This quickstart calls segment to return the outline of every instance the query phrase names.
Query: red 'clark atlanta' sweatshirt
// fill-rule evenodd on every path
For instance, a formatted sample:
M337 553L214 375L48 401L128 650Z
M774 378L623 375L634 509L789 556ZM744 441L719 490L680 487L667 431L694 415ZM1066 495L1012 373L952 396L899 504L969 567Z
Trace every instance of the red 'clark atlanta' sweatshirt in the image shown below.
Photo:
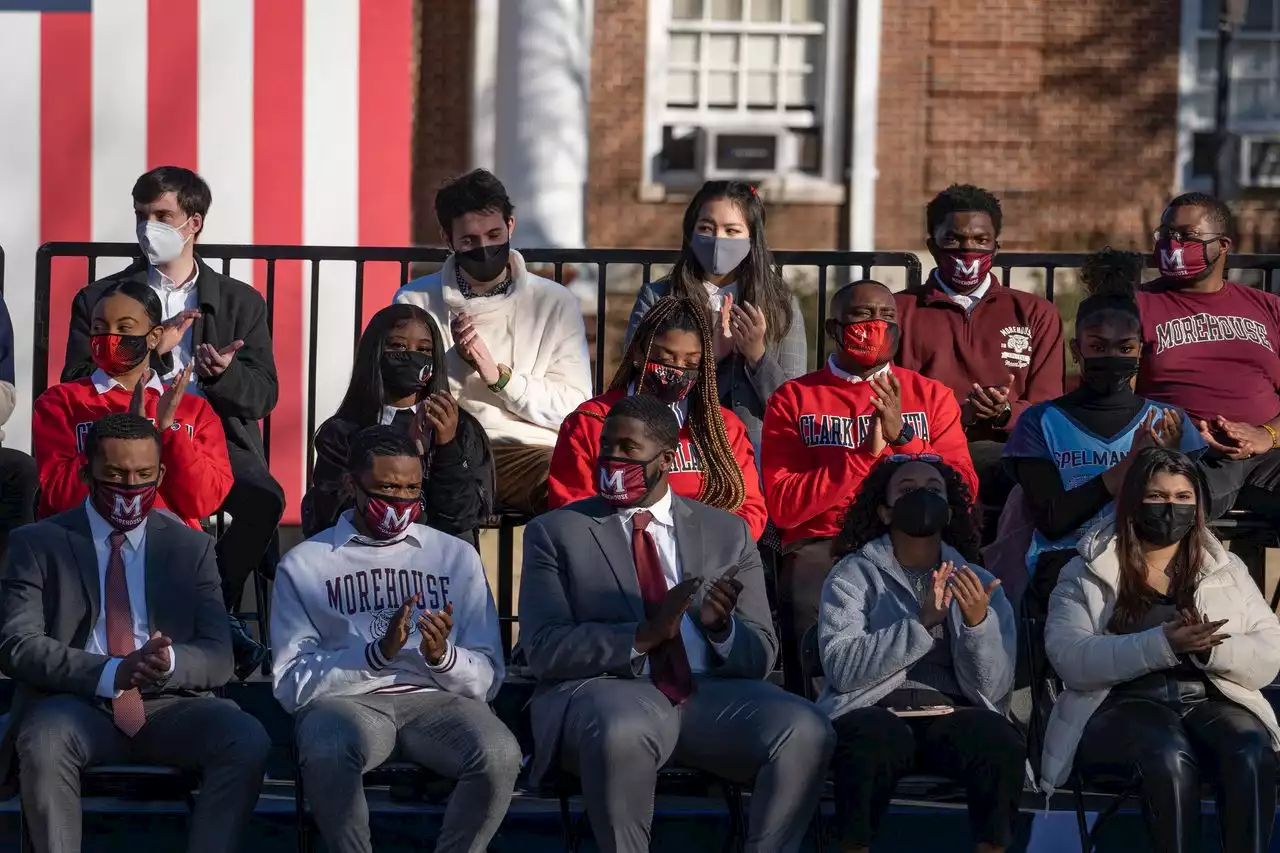
M616 390L588 400L562 422L550 465L548 508L556 509L569 503L595 495L595 470L604 418L613 404L627 395L624 390ZM753 449L742 422L731 410L720 407L728 439L744 479L745 500L735 513L746 521L755 540L761 538L768 520ZM696 500L702 487L704 466L693 443L687 424L681 424L677 449L676 467L669 472L669 485L680 496Z
M826 367L788 381L776 390L766 408L761 449L765 500L773 522L782 532L783 547L806 539L833 537L839 533L842 516L877 459L866 446L875 410L869 400L873 390L869 382L838 376L829 361ZM960 421L960 410L949 387L905 368L891 367L901 386L901 405L904 422L912 424L916 436L903 447L887 447L882 455L934 453L955 469L967 483L972 494L977 495L977 481Z
M33 406L33 449L39 472L41 491L39 513L42 518L67 510L83 502L89 492L79 478L84 438L90 426L106 414L129 411L132 395L99 369L90 377L54 385L39 396ZM162 433L162 462L166 471L154 506L167 509L198 530L202 519L218 511L233 482L225 435L219 418L204 399L187 393L179 404L173 425ZM161 390L159 380L153 380L144 393L146 414L153 422Z

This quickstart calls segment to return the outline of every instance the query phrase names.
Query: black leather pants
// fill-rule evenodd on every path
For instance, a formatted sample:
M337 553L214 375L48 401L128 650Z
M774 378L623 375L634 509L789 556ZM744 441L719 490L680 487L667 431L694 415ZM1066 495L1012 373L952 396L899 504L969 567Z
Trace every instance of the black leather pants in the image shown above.
M1251 712L1211 691L1210 697L1190 704L1154 701L1144 697L1113 696L1089 719L1078 748L1074 764L1086 781L1101 778L1136 781L1152 850L1186 853L1201 850L1200 792L1202 778L1215 786L1223 853L1263 853L1268 850L1276 806L1276 758L1267 729Z

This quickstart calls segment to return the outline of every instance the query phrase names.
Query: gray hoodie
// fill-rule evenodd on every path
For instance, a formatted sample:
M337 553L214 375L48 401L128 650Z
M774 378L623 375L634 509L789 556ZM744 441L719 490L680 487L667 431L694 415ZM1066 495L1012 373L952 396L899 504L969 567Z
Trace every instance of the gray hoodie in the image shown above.
M819 647L826 683L817 705L833 719L851 710L874 705L905 682L909 669L934 647L934 638L918 619L919 605L906 576L893 554L890 538L887 534L864 545L857 553L844 557L829 574L823 588L819 621ZM953 602L947 623L956 678L963 692L973 705L1001 712L1013 685L1016 649L1015 618L1012 608L1001 587L994 590L986 619L973 629L964 624L958 602ZM942 558L960 567L968 564L986 586L995 578L982 567L968 563L955 549L943 543Z

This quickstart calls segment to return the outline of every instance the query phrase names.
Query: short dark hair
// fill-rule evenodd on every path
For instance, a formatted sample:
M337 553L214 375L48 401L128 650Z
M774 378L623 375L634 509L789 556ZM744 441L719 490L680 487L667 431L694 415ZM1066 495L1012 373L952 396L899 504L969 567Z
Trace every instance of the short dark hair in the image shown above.
M132 192L133 201L138 204L150 204L169 192L175 192L178 206L189 216L199 214L202 218L206 217L212 202L210 186L196 173L188 168L176 166L159 166L145 173L136 180Z
M119 294L129 297L141 304L153 326L163 324L163 309L158 295L145 281L134 279L121 279L107 286L98 297L95 306L107 298L114 295Z
M852 281L842 286L832 293L828 301L828 313L830 317L838 313L835 309L845 299L849 296L854 288L865 285L875 285L892 294L891 288L882 282L869 278L865 278Z
M642 422L651 437L665 449L673 449L678 445L680 428L677 418L671 407L653 395L637 393L623 398L611 406L606 419L629 418Z
M964 212L975 212L986 213L990 218L997 237L1001 234L1002 226L1002 212L1001 205L997 197L985 189L969 184L953 184L934 197L928 204L926 210L926 222L928 234L932 236L934 232L949 214Z
M1167 209L1188 206L1192 206L1200 208L1206 212L1209 220L1220 234L1234 239L1235 233L1235 218L1229 207L1222 201L1214 196L1203 192L1187 192L1177 196L1168 203Z
M369 470L375 457L402 457L419 458L419 453L415 444L403 433L391 426L383 425L373 425L360 430L352 440L348 450L347 467L351 474L357 475Z
M445 182L437 192L435 200L435 212L440 226L451 239L453 222L459 217L469 213L484 212L500 212L504 220L512 219L514 207L502 182L492 173L484 169L476 169L459 177Z
M107 439L134 440L151 440L155 442L158 454L162 448L162 437L155 425L145 418L128 412L107 414L90 426L84 441L84 457L91 463L97 456L100 443Z

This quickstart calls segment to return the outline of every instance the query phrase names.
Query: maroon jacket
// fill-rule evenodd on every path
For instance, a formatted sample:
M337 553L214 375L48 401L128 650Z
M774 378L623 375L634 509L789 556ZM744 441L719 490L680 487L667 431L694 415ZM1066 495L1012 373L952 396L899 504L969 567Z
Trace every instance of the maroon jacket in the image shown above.
M1003 385L1011 374L1015 378L1010 388L1011 418L1000 428L981 421L965 429L968 439L1005 441L1021 413L1032 405L1063 395L1064 363L1062 321L1054 305L1044 298L994 283L968 316L939 286L932 275L922 286L895 294L902 337L896 363L949 386L962 406L976 382L982 385Z

